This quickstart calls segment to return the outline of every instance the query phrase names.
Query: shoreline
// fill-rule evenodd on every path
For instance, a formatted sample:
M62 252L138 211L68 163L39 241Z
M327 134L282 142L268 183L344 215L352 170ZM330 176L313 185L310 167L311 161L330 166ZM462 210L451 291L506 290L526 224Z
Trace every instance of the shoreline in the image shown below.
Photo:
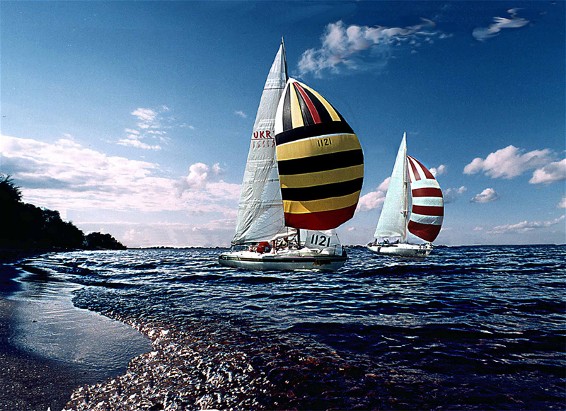
M62 410L71 399L73 391L82 386L96 384L124 373L131 359L152 349L148 339L129 325L111 319L95 312L78 308L72 304L69 288L56 287L48 281L37 283L25 281L26 272L18 267L18 262L31 254L15 257L8 262L0 262L0 367L3 371L0 375L0 409L21 410ZM136 340L132 345L129 339Z

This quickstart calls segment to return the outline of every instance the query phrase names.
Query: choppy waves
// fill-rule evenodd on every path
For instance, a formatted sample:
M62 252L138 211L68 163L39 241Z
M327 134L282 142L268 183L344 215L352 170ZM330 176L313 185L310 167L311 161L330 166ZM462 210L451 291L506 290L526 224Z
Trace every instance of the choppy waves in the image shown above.
M132 399L129 408L178 409L218 408L223 409L355 409L565 409L565 303L563 294L566 268L566 246L511 247L439 247L427 260L398 260L374 256L362 248L349 249L350 261L337 273L299 272L253 272L224 268L215 263L220 250L208 249L54 253L25 260L25 269L32 273L28 281L62 281L83 285L75 294L74 304L127 322L152 338L155 351L134 359L128 374L98 386L76 390L70 409L91 409L96 404Z

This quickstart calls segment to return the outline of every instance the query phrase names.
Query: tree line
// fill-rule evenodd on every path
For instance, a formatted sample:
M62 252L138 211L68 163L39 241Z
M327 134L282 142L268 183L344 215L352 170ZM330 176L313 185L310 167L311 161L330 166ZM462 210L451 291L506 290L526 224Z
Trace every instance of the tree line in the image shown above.
M33 249L123 249L127 248L110 235L96 232L85 235L82 231L71 223L62 220L58 211L42 208L23 202L20 188L14 184L11 176L0 174L0 247L5 248L26 250Z

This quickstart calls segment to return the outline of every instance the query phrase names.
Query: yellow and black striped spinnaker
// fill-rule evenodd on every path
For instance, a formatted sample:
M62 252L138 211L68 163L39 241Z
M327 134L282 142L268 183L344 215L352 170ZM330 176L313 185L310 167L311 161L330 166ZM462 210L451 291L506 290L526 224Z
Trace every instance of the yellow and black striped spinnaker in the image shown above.
M352 217L356 208L363 182L363 153L358 139L351 128L337 110L323 97L313 89L291 78L287 84L278 106L275 127L276 152L286 225L291 227L315 230L323 230L335 228Z

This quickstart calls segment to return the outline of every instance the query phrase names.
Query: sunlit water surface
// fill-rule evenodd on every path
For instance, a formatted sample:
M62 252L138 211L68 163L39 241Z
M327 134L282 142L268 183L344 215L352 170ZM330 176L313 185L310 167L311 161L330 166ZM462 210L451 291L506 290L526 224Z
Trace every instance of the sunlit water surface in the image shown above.
M463 247L437 248L426 260L399 260L375 256L363 248L349 248L349 262L336 273L304 272L253 272L222 267L216 263L220 249L146 250L52 253L28 259L24 266L40 272L58 287L72 287L76 306L145 323L159 322L187 330L204 330L219 342L239 336L238 349L248 351L255 364L274 384L274 393L266 393L262 403L269 408L271 395L280 407L314 408L449 409L565 409L565 290L566 246L509 246L505 247ZM60 352L65 355L80 355L80 352Z

